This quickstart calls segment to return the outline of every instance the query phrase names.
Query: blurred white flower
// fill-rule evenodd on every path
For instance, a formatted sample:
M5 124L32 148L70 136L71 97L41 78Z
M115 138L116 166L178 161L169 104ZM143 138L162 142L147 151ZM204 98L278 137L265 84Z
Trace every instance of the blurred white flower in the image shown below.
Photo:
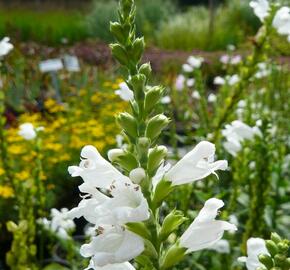
M196 90L192 92L192 98L199 100L200 99L200 95L198 91Z
M238 64L242 61L242 57L240 55L236 55L232 57L230 63L233 65L237 65Z
M226 80L220 76L218 76L214 78L214 82L212 82L216 85L224 85L226 82Z
M8 54L14 47L9 41L10 41L10 38L6 37L4 37L0 42L0 57L2 57Z
M176 90L181 91L184 89L184 85L186 80L185 76L184 76L181 74L177 76L175 84Z
M98 227L99 235L92 238L92 240L89 244L85 244L81 246L80 252L82 256L87 258L92 256L92 265L102 267L107 266L110 264L123 263L129 261L143 252L144 246L143 239L139 236L127 230L122 227L108 226Z
M231 76L227 76L226 79L227 80L229 85L231 86L239 82L240 80L239 76L236 74L235 74Z
M187 73L191 73L194 69L190 64L186 63L182 65L182 67L183 71Z
M198 57L190 56L187 60L188 64L193 68L197 68L197 69L201 67L202 63L204 62L204 58L200 57Z
M132 90L130 90L130 89L126 83L124 82L123 82L119 84L120 89L116 90L115 93L117 95L122 99L125 101L129 101L134 99L134 94Z
M290 42L290 8L283 6L285 7L281 7L277 12L273 20L273 25L275 29L276 27L277 32L282 35L287 35L288 37L288 42Z
M211 143L206 141L202 141L192 150L188 153L171 168L164 176L166 180L170 181L174 185L179 185L193 182L199 180L208 176L211 174L216 174L215 171L218 170L226 170L228 165L227 161L225 160L214 161L215 149L215 145Z
M51 221L46 218L39 219L38 222L43 225L43 227L47 230L49 230L55 234L59 237L63 239L65 239L69 238L71 233L73 232L75 228L75 224L71 218L67 216L68 212L68 208L62 208L60 211L54 208L53 208L50 215L51 217Z
M211 93L212 94L209 94L208 98L208 102L212 103L216 102L217 98L215 94Z
M269 11L270 7L268 1L266 0L255 0L250 2L250 5L253 9L256 16L263 22L265 18L269 15Z
M214 246L209 247L209 249L214 250L219 253L224 254L229 254L230 252L230 245L228 241L224 239L222 239L220 240L213 245Z
M189 78L191 79L188 79L186 83L188 87L193 87L195 83L195 79L193 78Z
M271 70L268 68L266 63L262 62L257 64L258 68L258 70L255 75L255 77L259 79L262 78L266 77L270 74Z
M205 202L206 203L190 226L180 238L180 246L187 248L187 253L211 247L219 241L222 237L225 231L235 231L238 229L235 225L225 221L215 220L216 217L220 208L222 208L224 205L223 201L215 198L211 198Z
M135 270L135 269L129 262L114 264L110 264L103 266L100 267L100 266L95 265L94 260L90 260L90 262L89 266L85 269L83 270Z
M19 126L18 136L19 135L25 139L26 140L31 140L35 139L37 135L37 131L43 130L44 129L43 127L39 127L35 128L32 123L24 123Z
M265 242L263 239L259 238L249 238L247 242L247 257L241 257L237 259L239 260L237 261L246 263L246 266L248 270L255 270L262 265L259 261L258 256L262 254L266 254L269 255L269 254L266 247Z
M220 62L224 64L228 64L230 61L230 56L228 55L222 55L220 58Z
M162 97L161 100L162 105L163 104L167 104L171 103L171 99L170 96L167 95L167 96Z

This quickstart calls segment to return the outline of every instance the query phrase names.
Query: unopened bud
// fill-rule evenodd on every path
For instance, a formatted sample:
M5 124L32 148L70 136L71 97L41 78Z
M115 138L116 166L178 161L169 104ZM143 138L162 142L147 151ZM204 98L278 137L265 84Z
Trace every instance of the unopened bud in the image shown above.
M138 131L137 122L136 120L131 114L127 113L122 113L117 116L117 121L118 123L125 132L125 133L133 138L139 137L138 136Z
M186 253L186 249L178 246L178 244L176 244L169 248L169 249L165 254L161 264L161 269L169 269L171 268L183 259Z
M109 149L107 156L108 154L108 159L112 162L116 161L117 158L123 155L124 155L124 150L120 149L111 149L110 151Z
M266 240L266 246L268 250L272 257L274 257L278 252L278 248L274 241L270 240Z
M150 176L154 176L154 175L161 164L161 163L167 155L167 148L164 146L157 146L152 149L149 150L148 159L148 166L147 164L148 173Z
M278 266L283 266L286 259L286 256L281 254L278 254L274 256L275 265Z
M150 77L152 70L150 63L146 63L142 65L141 66L139 69L139 73L140 73L146 76L147 79Z
M121 167L129 172L138 166L138 162L133 154L129 152L125 151L121 149L112 149L108 151L108 157L111 162L120 165Z
M133 91L134 89L134 94L135 96L137 101L143 100L144 98L144 89L146 81L146 76L142 74L139 74L132 76L129 81L129 84L132 85Z
M129 177L132 181L133 182L137 184L138 184L143 180L145 179L146 175L145 170L142 168L137 168L135 169L134 169L130 172Z
M168 125L169 121L169 120L165 115L161 114L159 114L150 119L148 122L145 133L146 137L150 138L152 140L156 139L160 134L163 129Z
M272 268L274 265L272 258L268 255L264 254L262 254L258 256L260 262L265 265L268 269Z
M112 44L110 45L112 52L112 54L120 63L121 64L125 66L127 66L129 61L128 58L127 54L125 50L121 45L117 44Z
M281 237L276 233L272 233L271 236L271 240L275 242L277 244L281 241L282 241Z
M156 87L152 87L149 91L146 92L145 99L145 103L144 108L147 113L150 113L152 110L160 100L163 94L164 90L164 88L157 86Z
M124 31L121 24L117 22L110 22L110 30L116 38L121 44L124 44L126 41L126 36L124 35Z
M132 60L137 63L139 63L141 59L142 55L144 51L145 45L144 39L143 37L141 38L137 38L134 42L132 46Z

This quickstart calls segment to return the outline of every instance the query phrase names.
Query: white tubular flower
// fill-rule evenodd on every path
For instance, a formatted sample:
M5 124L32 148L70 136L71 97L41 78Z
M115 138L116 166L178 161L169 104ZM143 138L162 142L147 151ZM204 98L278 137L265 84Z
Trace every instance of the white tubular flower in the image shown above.
M224 221L215 220L219 209L224 206L223 201L215 198L211 198L205 202L205 204L194 221L181 237L180 240L180 246L187 248L187 253L211 247L219 241L222 237L225 231L233 231L238 230L236 226L228 222Z
M117 170L114 166L102 157L98 151L94 146L88 145L83 148L81 152L81 157L82 159L79 166L71 166L67 169L73 178L78 176L82 177L83 181L90 184L91 186L99 188L109 188L112 184L112 183L116 181L126 182L126 181L130 182L130 179Z
M14 47L9 41L10 41L10 38L6 37L4 37L0 42L0 57L2 57L8 54Z
M223 239L221 239L208 249L214 250L219 253L224 254L229 254L230 252L230 245L228 241Z
M277 32L281 35L287 35L288 37L288 42L290 42L290 8L288 7L281 7L277 12L273 20L273 27L276 28Z
M227 160L221 160L214 162L215 145L211 143L206 141L202 141L191 151L188 153L169 170L164 176L166 180L171 181L173 185L179 185L193 182L200 179L204 178L213 173L214 175L216 170L226 170L228 166Z
M120 89L116 90L115 93L116 95L121 96L119 97L125 101L129 101L134 99L134 94L132 90L130 90L130 89L126 83L124 82L123 82L119 84Z
M269 11L270 7L268 1L266 0L255 0L250 2L250 7L253 8L255 15L263 22L265 18L269 15Z
M241 144L238 140L234 138L228 137L226 142L223 143L223 145L226 151L232 155L232 156L236 157L238 152L242 149L242 145Z
M200 57L198 57L190 56L187 60L188 64L193 68L200 68L203 62L204 62L204 58Z
M262 254L266 254L269 255L268 251L266 247L265 242L263 239L259 238L249 238L247 242L247 257L242 257L238 258L238 261L246 263L246 266L248 270L255 270L262 265L259 261L258 256Z
M92 238L92 240L89 244L85 244L81 246L80 254L84 257L92 257L93 265L101 267L106 266L110 264L123 263L131 260L142 253L144 249L144 243L141 237L131 232L126 230L121 227L110 226L106 227L99 227L98 229L100 233L98 236Z
M115 264L111 264L99 267L100 266L95 265L94 260L91 260L89 266L85 269L83 270L137 270L128 262Z
M186 78L181 74L179 75L178 75L176 79L175 86L176 90L181 91L184 89L185 82Z
M33 125L34 124L28 123L24 123L19 126L19 129L18 134L26 140L32 140L36 138L37 134L35 129Z

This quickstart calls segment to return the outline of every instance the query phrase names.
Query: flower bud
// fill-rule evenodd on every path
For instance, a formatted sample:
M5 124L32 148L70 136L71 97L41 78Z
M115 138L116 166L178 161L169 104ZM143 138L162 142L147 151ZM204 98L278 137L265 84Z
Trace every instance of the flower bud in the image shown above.
M117 44L112 44L110 45L112 52L112 54L120 63L121 64L125 66L127 66L129 61L128 58L127 54L123 47L121 45Z
M169 269L175 265L183 259L186 253L186 249L178 246L178 244L176 244L169 248L169 249L165 254L161 264L161 269Z
M161 163L167 155L167 148L164 146L157 146L154 148L149 150L148 159L147 170L148 168L148 173L150 176L154 176L154 175L161 164Z
M179 228L180 225L184 223L187 219L188 218L185 218L182 212L174 209L173 211L166 216L163 222L160 233L160 240L162 241L166 240L171 233Z
M108 158L111 162L115 162L118 157L124 155L124 150L120 149L111 149L110 151L109 149L107 156L108 154Z
M156 209L160 206L162 202L169 194L173 189L173 187L171 184L171 182L167 181L163 178L157 185L155 189L152 201L152 205L153 204L155 209Z
M136 98L137 101L143 100L144 98L144 89L146 81L146 76L142 74L138 74L133 76L132 76L130 80L129 79L129 84L132 85L133 91L134 89L134 94Z
M17 223L16 225L13 221L9 221L6 223L7 229L9 232L15 232L18 228Z
M278 249L280 253L285 253L287 254L289 248L289 244L288 244L284 242L281 242L277 244Z
M117 117L117 121L121 128L123 128L123 129L127 135L132 137L133 138L139 137L138 136L138 131L137 122L136 120L131 114L127 113L120 113Z
M286 259L286 256L281 254L278 254L274 256L275 267L276 266L283 266ZM265 266L267 266L266 263Z
M282 241L281 237L276 233L272 233L271 236L271 240L277 244L281 241Z
M145 97L145 101L144 108L147 113L150 113L152 110L160 100L163 94L164 90L164 88L159 86L155 86L157 87L153 87L146 93Z
M260 262L265 265L268 269L272 268L274 266L272 258L270 256L265 254L262 254L258 256Z
M163 129L168 125L169 121L169 120L165 115L161 114L159 114L150 119L148 122L145 133L146 137L150 138L152 140L156 139L160 134Z
M140 73L146 76L147 79L150 77L152 70L150 63L146 63L142 65L141 66L139 69L139 73Z
M124 36L124 31L121 24L117 22L110 22L110 30L118 41L119 42L122 44L124 44L126 42L126 38L127 38L125 34Z
M132 46L132 55L131 55L134 62L139 63L141 59L142 55L144 51L145 45L144 39L143 37L141 38L136 38Z
M135 184L139 184L146 176L145 170L142 168L137 168L135 169L134 169L130 172L129 177Z
M266 240L266 246L268 250L271 255L272 256L274 257L278 252L278 248L274 241L270 240Z

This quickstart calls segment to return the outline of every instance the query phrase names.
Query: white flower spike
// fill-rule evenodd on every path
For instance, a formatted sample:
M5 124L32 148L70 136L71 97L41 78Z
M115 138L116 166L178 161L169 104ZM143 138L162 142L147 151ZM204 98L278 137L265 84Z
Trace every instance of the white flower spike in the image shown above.
M216 217L220 208L224 206L223 201L215 198L211 198L205 202L205 204L194 221L181 237L180 240L180 246L187 248L187 253L211 247L219 241L222 237L225 231L235 231L238 229L235 225L225 221L215 220Z

